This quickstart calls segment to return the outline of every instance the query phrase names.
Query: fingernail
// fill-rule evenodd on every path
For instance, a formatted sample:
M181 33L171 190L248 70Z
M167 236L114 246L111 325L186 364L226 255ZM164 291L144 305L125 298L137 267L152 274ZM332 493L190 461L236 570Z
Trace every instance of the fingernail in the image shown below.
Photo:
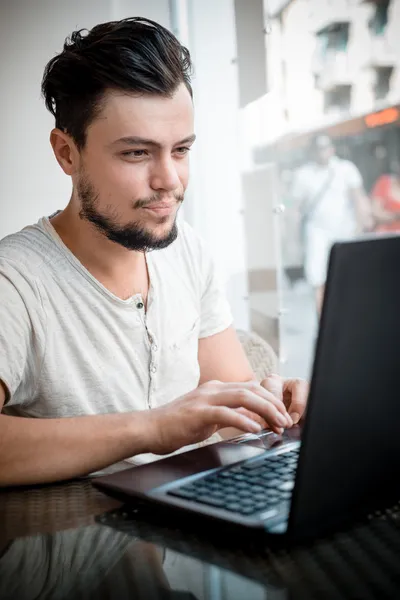
M261 431L262 429L262 428L261 424L257 423L258 422L253 422L251 425L251 429L256 433Z
M287 422L287 427L292 427L294 423L292 419L291 415L287 414L286 418Z
M291 414L290 412L290 417L292 418L293 424L297 424L299 422L300 418L300 414L296 412L292 412Z
M282 435L284 431L284 429L283 428L275 427L274 429L275 433L279 434L277 435Z

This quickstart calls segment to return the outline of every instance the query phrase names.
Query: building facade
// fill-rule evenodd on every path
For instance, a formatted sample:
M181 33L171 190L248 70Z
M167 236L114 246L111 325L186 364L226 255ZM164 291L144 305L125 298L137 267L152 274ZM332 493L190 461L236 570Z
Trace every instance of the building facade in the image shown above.
M400 99L400 0L293 0L272 11L269 7L275 5L266 2L266 9L270 22L270 34L267 41L267 59L270 90L277 98L276 109L280 114L273 117L280 122L281 130L264 128L266 142L286 133L313 128L379 110L398 103Z

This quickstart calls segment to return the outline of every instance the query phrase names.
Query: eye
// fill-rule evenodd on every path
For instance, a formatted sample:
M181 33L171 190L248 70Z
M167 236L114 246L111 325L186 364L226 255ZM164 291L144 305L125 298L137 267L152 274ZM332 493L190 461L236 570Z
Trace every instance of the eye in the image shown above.
M147 151L145 150L131 150L127 151L123 151L121 154L122 156L127 157L137 158L141 158L147 155Z
M192 149L189 147L179 147L175 149L175 151L177 154L182 156L187 154Z

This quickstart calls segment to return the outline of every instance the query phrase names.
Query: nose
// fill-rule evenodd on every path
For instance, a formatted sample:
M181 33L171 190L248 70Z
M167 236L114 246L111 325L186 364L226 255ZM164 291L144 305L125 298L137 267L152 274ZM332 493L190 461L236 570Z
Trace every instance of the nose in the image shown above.
M150 185L153 190L163 190L171 192L180 187L180 181L176 166L172 158L170 157L159 161L154 167L152 171Z

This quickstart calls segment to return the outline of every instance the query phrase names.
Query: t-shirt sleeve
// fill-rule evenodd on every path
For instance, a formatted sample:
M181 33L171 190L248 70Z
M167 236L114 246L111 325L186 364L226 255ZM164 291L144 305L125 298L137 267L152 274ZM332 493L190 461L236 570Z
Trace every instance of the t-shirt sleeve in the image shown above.
M22 403L24 398L28 399L35 389L43 351L45 334L41 316L41 305L37 290L34 283L25 277L10 263L0 259L0 378L8 389L9 397L6 401L7 405L18 404Z
M201 314L199 338L205 338L223 331L229 327L233 321L231 310L227 300L222 279L211 256L205 246L205 242L201 242L202 276Z
M353 163L349 162L347 164L347 176L348 186L350 190L364 187L363 186L363 182L361 174L357 167Z

